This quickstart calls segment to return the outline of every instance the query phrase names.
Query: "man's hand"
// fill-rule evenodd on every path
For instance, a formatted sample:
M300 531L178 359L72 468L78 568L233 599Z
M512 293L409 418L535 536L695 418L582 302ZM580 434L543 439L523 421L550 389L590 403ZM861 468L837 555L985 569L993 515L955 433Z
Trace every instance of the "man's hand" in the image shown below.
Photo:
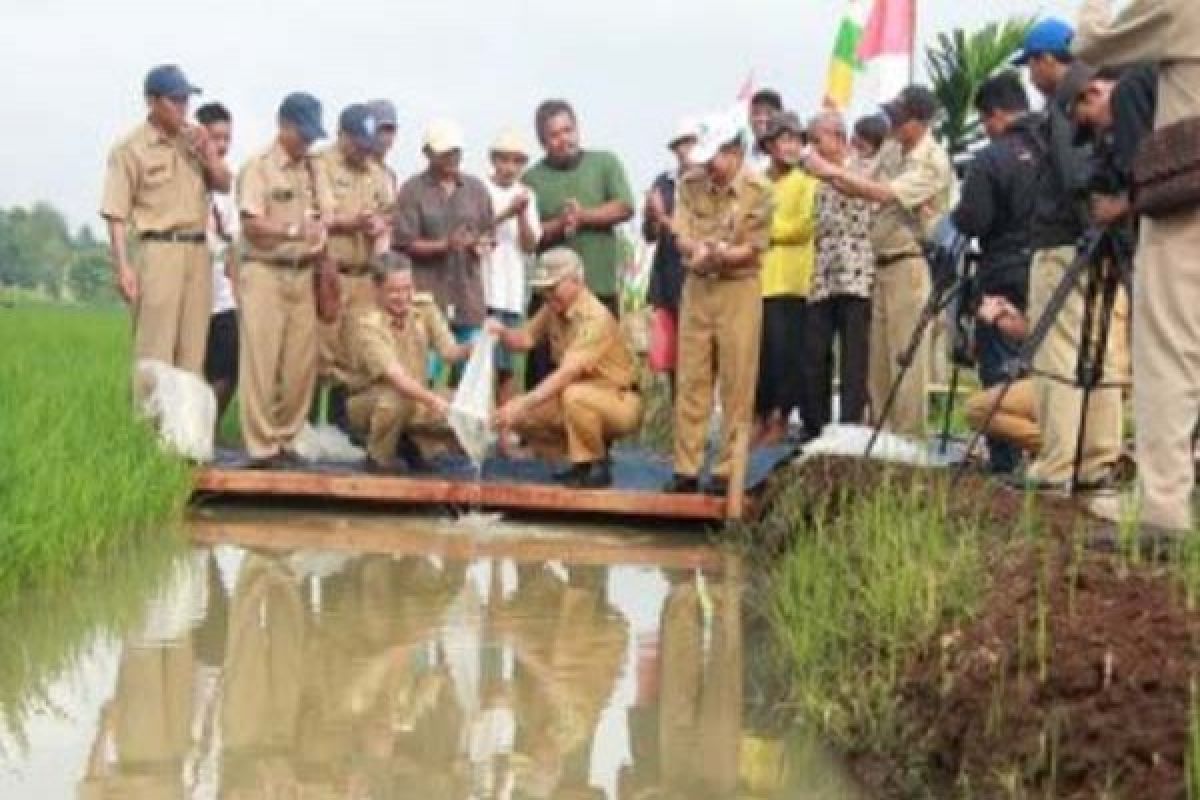
M496 431L503 432L510 430L521 416L525 413L528 395L520 395L513 398L495 411L492 420L492 426Z
M512 218L517 217L524 213L529 204L530 198L529 192L522 190L515 196L502 216L506 218Z
M138 277L135 271L127 264L119 264L114 269L114 281L116 289L122 298L127 304L132 305L137 302L140 290Z
M468 226L458 226L451 233L447 241L447 248L450 253L462 253L475 245L477 238Z
M481 260L488 256L497 244L494 237L491 233L478 236L471 248L471 251L476 258Z
M493 317L489 317L484 321L483 330L501 340L508 329L501 321Z
M318 253L324 250L327 242L328 231L324 222L318 216L306 216L301 227L301 236L307 247L308 253L313 254Z
M665 220L667 216L665 208L665 202L659 189L656 187L650 189L647 193L645 203L645 207L646 213L652 224L659 227L663 226Z
M434 393L431 409L439 418L445 419L449 416L451 409L451 402L441 395Z
M813 150L804 158L802 164L807 171L816 178L823 181L832 181L841 175L841 168L830 162L823 158Z
M1128 197L1123 195L1093 194L1091 200L1091 213L1095 221L1104 227L1108 227L1124 220L1128 215L1131 209Z
M689 252L684 254L684 265L691 271L699 275L705 275L710 274L715 266L716 256L716 249L711 242L699 241L693 244Z
M206 163L216 157L211 138L206 128L200 125L189 125L183 130L187 147L199 160Z
M982 298L977 314L977 319L987 325L994 325L996 320L1000 317L1007 302L1003 297L989 295Z
M571 198L566 201L562 212L564 219L564 237L570 237L576 235L582 224L583 209L576 198Z

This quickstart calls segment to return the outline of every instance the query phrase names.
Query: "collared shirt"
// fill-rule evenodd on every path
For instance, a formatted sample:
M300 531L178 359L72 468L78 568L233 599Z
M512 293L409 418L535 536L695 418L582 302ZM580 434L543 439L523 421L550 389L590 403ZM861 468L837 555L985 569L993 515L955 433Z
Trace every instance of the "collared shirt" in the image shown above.
M489 231L493 221L494 212L489 194L481 181L469 175L461 175L453 191L448 193L430 169L407 180L400 190L396 208L393 247L403 252L416 239L448 239L454 230L464 227L477 234ZM451 324L461 326L479 326L486 316L486 309L480 259L475 253L469 250L427 258L412 258L415 283L419 291L432 293Z
M897 141L889 140L880 152L875 179L888 185L894 194L893 200L881 206L872 228L871 240L877 256L884 259L900 255L922 253L924 239L931 235L938 222L950 210L954 200L955 179L949 156L945 150L934 138L932 132L928 133L906 154Z
M751 245L760 255L766 252L769 244L773 207L771 184L765 178L745 167L726 187L718 187L710 178L705 167L696 167L686 172L681 179L676 217L677 233L682 238L726 243L730 245ZM753 264L738 271L750 272L759 270L761 258Z
M802 169L795 168L772 181L773 185L774 211L772 217L769 248L763 259L762 286L764 297L806 297L811 289L814 262L815 204L818 181Z
M515 217L506 220L495 228L495 246L487 256L483 274L487 307L491 309L518 314L523 313L526 306L526 269L528 257L520 242L519 220ZM522 214L535 239L540 239L542 229L538 215L536 197L532 190L518 183L508 187L501 187L489 178L485 182L494 210L498 214L508 209L514 200L522 193L529 193L530 199Z
M311 155L292 160L277 141L266 151L248 160L238 175L237 186L237 202L240 215L257 217L281 226L301 226L309 215L330 216L334 202L328 184L322 179ZM250 260L273 259L299 259L310 255L310 248L304 241L287 241L264 247L251 240L243 229L242 238L245 257Z
M340 216L355 216L365 213L388 215L392 210L395 200L391 179L384 166L374 159L369 159L360 166L355 166L348 161L340 148L335 144L314 158L332 193L335 215ZM372 243L363 232L330 234L328 241L328 255L342 266L364 271L372 254Z
M376 308L349 318L347 335L351 360L347 383L352 392L360 392L379 382L398 363L410 377L423 381L427 370L427 358L431 349L445 355L457 345L445 319L429 294L421 294L416 297L406 317L398 325L384 310Z
M565 315L559 315L547 304L526 324L524 330L534 342L548 341L554 361L560 365L568 356L581 359L585 366L584 379L602 381L616 388L627 389L635 387L637 380L636 362L615 318L591 291L584 288Z
M871 201L846 196L827 184L818 189L816 204L817 229L816 234L816 261L813 286L809 299L814 303L835 296L851 296L870 299L875 275L875 254L869 241L874 210Z
M211 197L207 228L208 241L213 273L213 300L212 313L216 314L235 309L236 305L232 284L226 273L226 262L239 228L232 198L227 195L215 195Z
M148 121L139 126L112 149L108 158L101 213L106 218L128 222L136 232L172 232L192 233L205 231L208 212L208 189L203 168L196 156L189 151L182 136L168 137Z

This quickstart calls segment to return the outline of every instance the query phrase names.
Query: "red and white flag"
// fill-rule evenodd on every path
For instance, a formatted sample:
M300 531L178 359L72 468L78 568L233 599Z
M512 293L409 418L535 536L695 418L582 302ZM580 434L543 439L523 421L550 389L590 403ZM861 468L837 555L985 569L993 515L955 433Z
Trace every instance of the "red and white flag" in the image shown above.
M864 64L878 100L884 102L892 98L910 82L912 73L916 18L916 0L874 0L858 49L858 57Z

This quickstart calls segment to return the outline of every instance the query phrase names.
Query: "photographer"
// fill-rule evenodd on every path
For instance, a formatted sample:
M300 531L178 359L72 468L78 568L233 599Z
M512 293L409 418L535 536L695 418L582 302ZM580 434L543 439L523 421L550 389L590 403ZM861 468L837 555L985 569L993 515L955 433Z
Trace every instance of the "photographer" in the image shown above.
M1002 298L1022 314L1027 309L1030 260L1032 256L1030 233L1034 192L1041 160L1036 128L1041 120L1030 114L1028 97L1018 74L1008 71L983 83L975 98L975 105L991 143L976 155L965 178L960 204L951 215L958 231L979 241L981 256L970 305L976 305L983 296ZM1009 335L981 315L974 329L980 382L986 389L1006 381L1008 365L1020 349ZM995 474L1012 474L1020 459L1019 448L998 439L988 438L989 468Z

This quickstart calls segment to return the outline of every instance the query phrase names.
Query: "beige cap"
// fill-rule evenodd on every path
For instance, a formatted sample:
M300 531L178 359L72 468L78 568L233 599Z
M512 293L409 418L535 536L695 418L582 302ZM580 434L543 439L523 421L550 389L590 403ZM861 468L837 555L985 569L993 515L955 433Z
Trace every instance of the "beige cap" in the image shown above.
M493 142L489 150L490 153L502 153L517 154L529 158L529 149L522 135L515 128L509 128L502 131Z
M424 146L436 154L442 154L456 149L461 150L464 145L464 137L461 127L451 119L438 119L430 122L426 129L424 139Z
M578 254L566 247L558 247L550 250L541 256L530 279L530 286L535 289L545 289L553 287L566 278L575 277L582 279L584 274L584 265Z

